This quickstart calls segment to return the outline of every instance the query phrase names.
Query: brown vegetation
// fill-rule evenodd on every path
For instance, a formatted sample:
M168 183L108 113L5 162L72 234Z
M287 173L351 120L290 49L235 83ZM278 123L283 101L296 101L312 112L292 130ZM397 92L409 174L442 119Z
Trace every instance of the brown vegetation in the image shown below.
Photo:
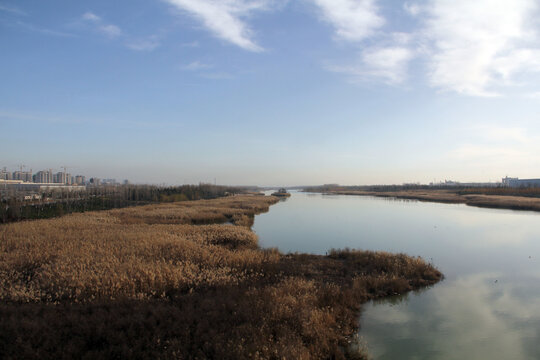
M356 251L331 251L328 256L294 254L282 255L277 250L259 250L256 236L249 228L256 213L266 211L277 198L258 196L238 196L219 199L146 206L70 215L55 219L0 225L0 358L10 359L25 358L56 359L86 358L241 359L313 359L362 357L350 352L349 342L356 329L359 305L370 299L404 292L437 282L443 275L421 259L404 255Z
M456 190L427 189L415 190L379 191L365 190L329 190L324 193L344 195L356 195L415 200L430 202L462 204L479 207L504 209L540 211L540 189L529 188L519 189L497 188L467 188Z

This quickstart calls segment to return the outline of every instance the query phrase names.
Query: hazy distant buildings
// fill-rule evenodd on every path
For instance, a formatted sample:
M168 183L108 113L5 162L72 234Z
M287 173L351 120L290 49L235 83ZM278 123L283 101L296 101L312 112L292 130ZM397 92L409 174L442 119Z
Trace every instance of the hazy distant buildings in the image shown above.
M0 171L0 180L12 180L12 174L10 172L9 173L5 167Z
M13 171L12 179L15 180L20 180L26 182L32 182L33 180L33 176L31 171L27 172L23 171L15 171L14 173Z
M79 175L78 175L74 177L74 184L81 185L82 185L86 183L86 179L85 176Z
M48 185L63 185L68 186L72 185L77 186L83 186L90 185L94 186L107 185L120 185L116 180L111 178L102 180L95 177L90 178L88 182L86 176L80 175L73 176L69 173L65 171L55 172L53 173L52 169L38 171L37 173L33 174L32 171L22 171L23 165L21 165L20 170L12 172L8 171L6 167L0 168L0 180L5 186L8 181L12 184L18 184L22 183ZM128 180L124 180L125 185L129 184Z
M53 183L66 184L66 180L67 178L66 176L67 174L63 172L57 172L53 177Z
M95 186L99 186L101 184L101 180L98 178L90 178L89 183L91 185Z
M540 179L525 179L513 178L506 176L506 177L502 179L502 185L508 187L540 187Z
M501 183L495 182L461 182L450 180L444 180L444 183L443 181L439 182L430 182L429 184L430 186L443 187L496 187L501 185Z
M36 183L54 183L52 170L48 169L50 170L42 171L38 171L35 176L34 181Z

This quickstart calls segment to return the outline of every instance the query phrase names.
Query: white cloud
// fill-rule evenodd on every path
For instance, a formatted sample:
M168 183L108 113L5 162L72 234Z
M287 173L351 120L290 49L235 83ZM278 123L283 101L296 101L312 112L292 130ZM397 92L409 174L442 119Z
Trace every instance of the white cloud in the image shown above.
M538 83L531 76L540 75L540 40L539 27L540 3L536 0L433 0L404 2L402 12L413 16L415 21L407 31L387 31L390 27L377 6L377 0L312 0L321 10L324 20L332 24L337 38L348 41L361 48L357 61L352 65L328 67L334 71L348 73L358 80L372 80L378 78L385 83L394 84L402 83L407 77L408 63L414 58L420 59L428 84L437 89L473 96L499 96L513 88L522 87L529 93L535 93L528 88Z
M101 21L101 18L95 14L91 12L86 12L82 17L83 19L88 21L97 22Z
M206 28L216 36L249 51L258 52L264 50L253 39L253 32L244 20L257 11L266 11L275 7L277 3L272 0L164 0L178 9L184 11L193 16L202 22Z
M538 38L534 22L538 12L537 0L431 0L425 10L426 15L423 35L430 43L429 71L428 76L431 85L441 89L454 91L468 95L485 96L494 96L499 94L496 88L511 84L513 76L523 72L540 71L540 49L534 47L538 44Z
M397 84L403 82L407 75L407 65L414 55L414 53L409 49L405 47L383 47L368 49L362 53L362 57L367 69L367 73L372 76L381 78L385 80L389 83Z
M122 33L121 29L118 26L110 24L106 24L98 27L98 30L105 35L111 37L117 37L121 35Z
M414 56L414 51L405 46L411 41L411 35L404 32L398 32L387 34L375 34L385 23L385 19L379 15L375 0L313 0L320 10L325 21L333 25L336 37L362 46L364 41L375 36L383 38L380 45L366 47L359 53L358 60L352 64L347 65L329 66L329 70L344 73L352 76L355 82L378 79L388 84L398 84L403 82L407 76L407 64Z
M360 41L370 36L379 28L384 25L385 21L378 13L378 9L375 5L375 0L313 0L316 5L320 8L323 18L335 28L336 34L339 38L350 41Z
M101 17L91 12L87 12L82 15L82 19L88 23L92 23L96 30L106 36L113 38L118 37L122 35L122 31L117 25L105 23Z
M365 49L360 55L360 61L354 65L344 66L335 66L329 67L330 70L347 74L353 76L355 81L377 80L381 80L388 84L396 85L402 83L407 78L407 66L410 60L414 57L414 53L409 48L396 46L397 47L374 47Z

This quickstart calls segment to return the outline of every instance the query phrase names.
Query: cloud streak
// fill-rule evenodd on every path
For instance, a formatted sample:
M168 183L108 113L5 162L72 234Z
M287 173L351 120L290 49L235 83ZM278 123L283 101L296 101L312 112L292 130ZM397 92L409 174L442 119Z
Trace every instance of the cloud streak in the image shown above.
M86 12L81 18L88 23L92 24L97 31L106 36L111 38L115 38L120 36L123 34L121 29L117 25L111 24L104 22L101 17L91 12Z
M378 14L378 10L375 4L375 0L313 0L314 4L319 8L323 19L334 27L337 37L341 39L354 42L363 40L372 35L379 28L385 24L385 19Z
M28 14L24 11L16 7L3 4L0 4L0 11L6 12L21 16L27 16Z
M58 37L71 38L76 37L76 36L70 33L59 31L41 27L28 23L20 21L16 21L13 26L16 26L23 29L27 31L38 33L45 35L53 36Z
M271 0L164 0L178 10L186 13L194 17L198 20L215 36L233 44L245 50L256 52L260 52L264 49L255 42L253 30L249 27L245 20L256 12L267 11L275 7L276 2Z
M126 43L126 46L130 49L137 51L152 51L159 47L161 44L157 36L149 36L149 37L138 39L131 40Z
M379 30L387 23L381 14L375 0L313 0L314 4L318 7L324 21L331 24L334 28L336 39L362 46L362 50L358 52L357 60L347 65L337 65L326 67L330 70L352 76L354 82L380 81L392 85L402 84L407 77L408 62L415 56L414 50L404 46L411 38L408 34L402 33L378 34ZM366 41L376 37L382 40L379 45L365 45Z
M182 66L181 65L181 69L185 71L194 71L205 70L209 69L213 67L212 65L208 64L198 61L194 61L190 63Z

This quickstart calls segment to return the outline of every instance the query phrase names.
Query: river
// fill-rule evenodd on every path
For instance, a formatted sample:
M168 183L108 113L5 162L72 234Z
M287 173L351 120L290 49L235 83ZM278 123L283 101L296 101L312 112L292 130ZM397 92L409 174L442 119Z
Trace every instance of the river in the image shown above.
M540 213L476 208L460 204L442 204L356 196L312 194L293 192L291 197L271 207L270 212L256 216L253 229L259 236L259 244L263 247L277 247L283 252L300 252L324 254L331 248L346 248L399 252L422 257L436 266L444 273L445 279L434 286L417 292L366 304L359 319L360 337L373 359L540 359Z

